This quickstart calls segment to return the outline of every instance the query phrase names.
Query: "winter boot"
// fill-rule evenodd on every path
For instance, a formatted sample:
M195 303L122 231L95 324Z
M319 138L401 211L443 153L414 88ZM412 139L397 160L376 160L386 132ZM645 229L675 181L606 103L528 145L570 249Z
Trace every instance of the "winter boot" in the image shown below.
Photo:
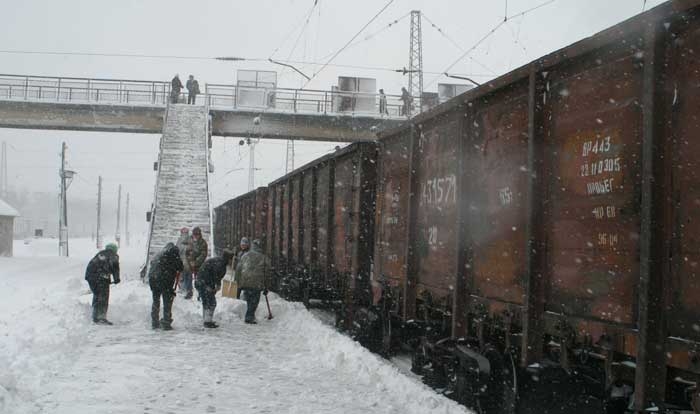
M112 325L114 324L106 319L102 318L103 319L99 319L94 323L98 324L103 325Z
M152 329L154 329L155 330L160 328L161 326L160 327L160 322L158 321L152 321Z
M160 320L160 324L161 328L165 331L168 331L173 329L170 321Z
M217 328L218 326L217 324L213 322L213 316L214 310L212 309L204 309L203 311L204 321L203 326L209 328Z

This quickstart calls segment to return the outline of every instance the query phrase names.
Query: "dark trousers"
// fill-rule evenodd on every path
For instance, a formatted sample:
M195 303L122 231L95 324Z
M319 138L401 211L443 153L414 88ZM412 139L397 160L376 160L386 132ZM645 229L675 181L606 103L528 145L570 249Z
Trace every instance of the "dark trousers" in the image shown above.
M250 289L246 288L244 291L244 297L247 304L247 308L245 316L245 322L251 322L255 320L255 313L258 306L260 300L261 290L259 289Z
M191 93L189 93L188 96L188 104L195 104L197 94Z
M216 292L214 288L208 288L205 286L198 290L200 297L202 303L203 309L212 311L216 308L217 304L215 296Z
M185 292L190 293L194 292L193 291L193 286L192 273L188 271L183 271L181 272L182 280L182 288Z
M88 281L91 290L93 294L92 307L92 318L94 322L106 319L108 307L110 289L110 285L109 281L103 280L97 281Z
M178 91L174 91L174 89L171 93L171 103L176 104L178 103L179 93L179 89Z
M161 297L162 297L163 307L163 314L162 323L169 326L172 322L172 307L175 295L174 291L168 288L162 289L157 287L151 286L153 300L151 314L153 325L158 325L159 323Z

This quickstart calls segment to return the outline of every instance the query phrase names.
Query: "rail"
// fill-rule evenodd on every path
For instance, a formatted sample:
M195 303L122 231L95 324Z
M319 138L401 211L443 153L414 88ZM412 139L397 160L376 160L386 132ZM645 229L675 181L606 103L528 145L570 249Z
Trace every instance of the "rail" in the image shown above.
M420 111L420 105L412 104L406 109L400 95L385 95L383 100L379 94L336 90L332 91L283 88L272 88L218 84L205 84L203 93L197 96L197 105L205 105L214 109L252 110L294 113L359 115L394 118L405 117ZM123 80L92 78L29 76L0 74L0 100L36 101L58 103L82 103L114 105L119 104L157 106L165 107L171 98L171 84L167 81ZM187 102L185 90L178 97L178 102ZM419 102L415 97L412 102Z

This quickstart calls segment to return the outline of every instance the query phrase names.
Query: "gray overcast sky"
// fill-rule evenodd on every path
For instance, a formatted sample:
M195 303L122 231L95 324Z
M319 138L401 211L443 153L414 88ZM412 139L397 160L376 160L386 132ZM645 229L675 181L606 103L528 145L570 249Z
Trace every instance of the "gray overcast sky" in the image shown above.
M5 14L0 30L0 50L29 51L118 53L196 57L235 56L267 59L277 47L275 58L321 63L348 41L387 3L383 0L319 0L307 24L303 24L315 0L211 0L196 2L179 0L119 1L85 0L39 1L31 0L0 1ZM132 193L135 219L140 221L151 202L154 176L151 166L157 155L157 136L2 129L0 139L12 145L9 152L10 186L35 191L56 191L60 141L68 141L71 162L81 177L71 189L71 197L94 198L97 175L105 177L106 190L115 193L119 181ZM463 53L434 28L433 23L466 50L504 19L506 0L395 0L380 17L356 39L362 41L339 55L333 63L394 69L408 65L409 19L405 18L385 30L381 30L416 8L424 13L423 28L424 71L440 73ZM531 13L508 21L468 56L451 71L474 76L478 80L487 80L641 12L644 0L557 0ZM192 73L203 83L234 83L236 69L281 70L265 62L230 63L211 60L32 55L0 53L0 72L12 74L168 80L177 72L183 77ZM214 156L217 172L211 177L215 204L247 191L247 152L233 139L215 139ZM369 70L331 66L319 73L308 88L329 89L341 75L372 77L389 93L398 93L407 78L389 70ZM263 185L284 173L285 142L268 141L258 146L256 185ZM333 144L297 143L297 166L333 149ZM508 15L514 15L546 2L542 0L507 0ZM301 87L302 79L288 70L280 73L279 84L284 87ZM432 74L425 74L426 89L435 91L437 81L447 81ZM319 65L299 65L306 73L316 73ZM648 0L647 9L663 2Z

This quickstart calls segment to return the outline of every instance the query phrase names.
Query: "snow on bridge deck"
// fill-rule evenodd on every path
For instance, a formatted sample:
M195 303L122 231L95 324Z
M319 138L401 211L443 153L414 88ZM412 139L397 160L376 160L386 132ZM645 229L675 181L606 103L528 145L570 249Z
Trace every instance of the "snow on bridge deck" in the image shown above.
M167 413L171 412L302 413L322 412L345 413L467 413L466 409L439 395L416 380L400 374L396 368L324 324L301 306L273 297L271 304L275 317L271 322L264 319L266 311L262 305L258 313L259 325L245 325L242 321L245 303L220 297L215 317L222 326L217 330L203 330L199 303L177 297L174 306L174 332L150 331L150 290L138 281L137 269L143 256L143 245L120 251L125 282L113 287L108 317L116 324L112 327L96 326L90 322L89 309L91 297L83 279L84 266L94 252L90 240L71 241L71 250L79 255L68 259L46 256L55 252L55 240L34 240L31 246L16 242L16 258L0 259L0 290L14 293L0 303L0 325L6 334L0 340L0 412L17 413L49 412L54 413Z

